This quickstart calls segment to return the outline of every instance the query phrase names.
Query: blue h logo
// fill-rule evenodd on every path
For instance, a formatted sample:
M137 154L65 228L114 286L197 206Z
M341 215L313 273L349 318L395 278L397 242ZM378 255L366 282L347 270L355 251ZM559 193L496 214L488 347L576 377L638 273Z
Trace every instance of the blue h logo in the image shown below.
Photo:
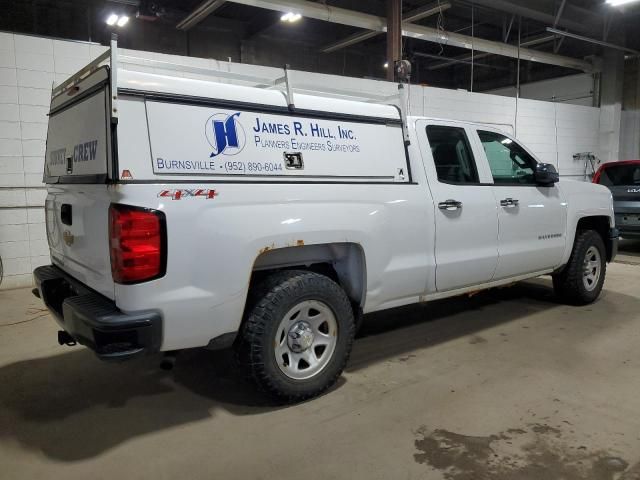
M214 151L210 155L211 158L224 153L227 148L232 149L237 149L242 150L244 145L240 145L241 142L244 143L244 138L240 138L236 126L236 118L242 113L240 112L225 117L226 116L220 114L210 117L214 142L211 142L208 131L207 134L210 144L214 147Z

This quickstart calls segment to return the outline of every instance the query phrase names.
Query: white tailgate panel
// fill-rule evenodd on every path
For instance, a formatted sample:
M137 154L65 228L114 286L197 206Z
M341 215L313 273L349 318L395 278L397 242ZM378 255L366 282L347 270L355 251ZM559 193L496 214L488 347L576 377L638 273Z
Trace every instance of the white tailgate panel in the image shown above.
M47 234L52 262L73 277L108 298L114 298L114 284L111 273L109 244L108 215L111 198L108 185L61 184L48 186L48 194L45 205ZM72 223L68 224L62 223L61 210L66 203L71 209Z
M154 175L224 175L320 177L340 177L402 182L409 181L401 125L392 125L330 120L282 114L273 114L147 101L147 110ZM285 152L301 152L303 161L303 169L287 168L284 156Z

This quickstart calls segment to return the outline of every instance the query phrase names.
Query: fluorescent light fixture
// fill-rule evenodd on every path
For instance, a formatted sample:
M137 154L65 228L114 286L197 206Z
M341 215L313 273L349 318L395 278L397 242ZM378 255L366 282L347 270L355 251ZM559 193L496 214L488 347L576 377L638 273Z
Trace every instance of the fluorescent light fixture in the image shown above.
M507 145L512 143L512 140L508 138L504 138L501 142L502 144Z
M606 0L606 3L612 6L619 6L623 5L637 1L638 0Z
M299 21L302 17L302 15L298 13L291 12L287 12L281 16L281 21L292 23Z
M106 25L112 26L116 25L119 27L123 27L127 24L129 20L129 16L125 15L120 15L113 13L108 16L108 17L105 22L108 24Z

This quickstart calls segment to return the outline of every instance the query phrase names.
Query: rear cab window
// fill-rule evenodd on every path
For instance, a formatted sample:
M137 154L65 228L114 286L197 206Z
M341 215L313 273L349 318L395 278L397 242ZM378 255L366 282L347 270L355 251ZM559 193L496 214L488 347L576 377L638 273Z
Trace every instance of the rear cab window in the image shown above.
M440 125L430 125L425 128L439 182L443 183L460 184L480 184L479 177L474 157L464 128Z

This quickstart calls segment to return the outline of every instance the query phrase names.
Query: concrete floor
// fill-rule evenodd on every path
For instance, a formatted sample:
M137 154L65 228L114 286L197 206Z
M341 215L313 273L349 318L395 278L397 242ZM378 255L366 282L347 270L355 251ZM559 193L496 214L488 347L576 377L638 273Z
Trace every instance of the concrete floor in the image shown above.
M610 264L604 293L597 303L580 309L554 303L548 279L524 282L510 288L368 316L347 369L338 386L322 397L293 407L276 407L255 393L230 372L227 352L183 352L173 372L160 372L155 356L117 365L101 363L84 347L57 347L54 322L28 290L0 291L0 479L132 479L136 478L281 479L321 478L495 480L538 479L640 480L640 246L629 244L619 263Z

